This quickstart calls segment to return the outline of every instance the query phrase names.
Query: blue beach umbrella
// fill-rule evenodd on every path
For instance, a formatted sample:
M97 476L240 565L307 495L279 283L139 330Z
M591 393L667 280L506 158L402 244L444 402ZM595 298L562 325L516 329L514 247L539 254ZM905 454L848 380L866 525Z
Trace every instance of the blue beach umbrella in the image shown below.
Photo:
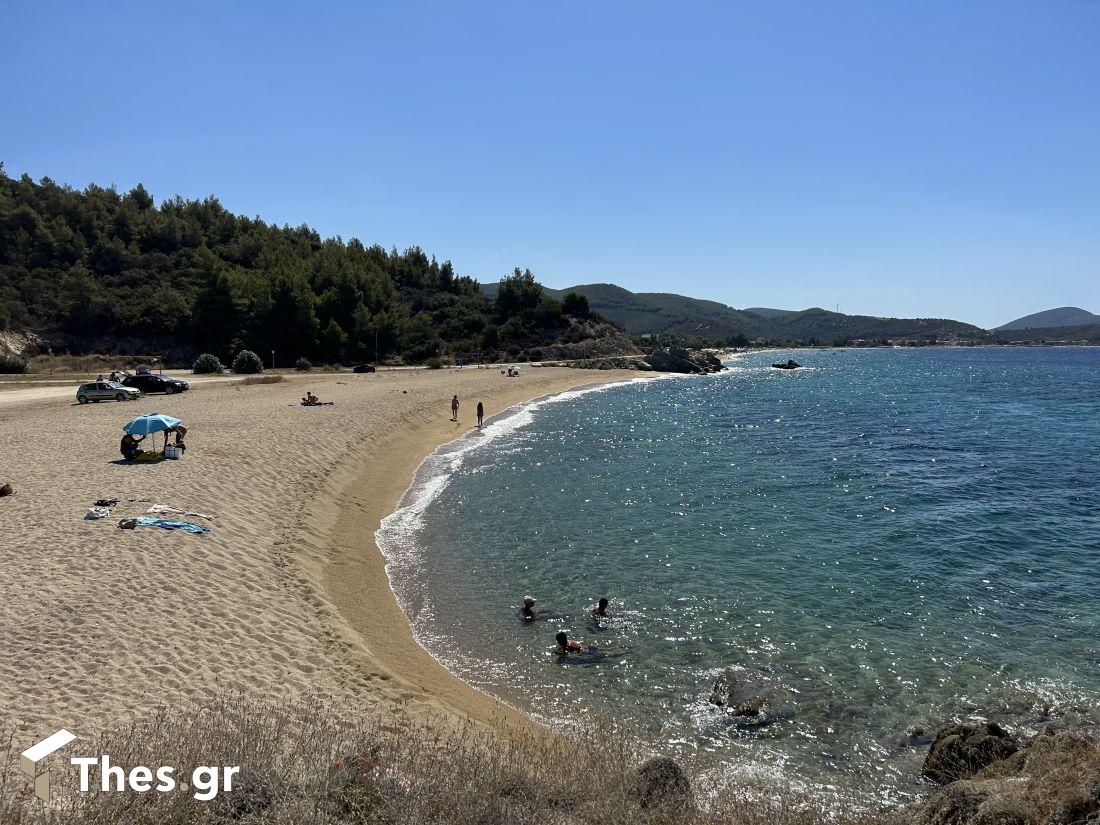
M146 435L163 431L182 423L180 419L156 412L152 412L133 419L124 426L124 432L133 435Z

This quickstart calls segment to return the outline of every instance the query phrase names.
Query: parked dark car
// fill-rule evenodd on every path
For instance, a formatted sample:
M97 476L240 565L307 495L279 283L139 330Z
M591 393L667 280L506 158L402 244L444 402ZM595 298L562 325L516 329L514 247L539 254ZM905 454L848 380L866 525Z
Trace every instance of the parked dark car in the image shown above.
M139 374L129 376L122 381L125 386L137 389L144 393L160 393L171 394L186 391L189 387L188 382L157 374Z
M353 370L354 373L372 373L376 372L376 367L372 364L359 364L354 367Z

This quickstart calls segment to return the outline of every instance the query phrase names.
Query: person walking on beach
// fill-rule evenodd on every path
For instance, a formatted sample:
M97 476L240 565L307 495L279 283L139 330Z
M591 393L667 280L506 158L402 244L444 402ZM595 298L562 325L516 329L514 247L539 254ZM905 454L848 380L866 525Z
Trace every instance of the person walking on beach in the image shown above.
M457 418L459 406L459 399L456 393L451 400L451 407L452 415L451 420L457 422L458 420Z
M484 408L483 403L479 401L476 408L477 420L477 427L480 428L484 425L483 424Z

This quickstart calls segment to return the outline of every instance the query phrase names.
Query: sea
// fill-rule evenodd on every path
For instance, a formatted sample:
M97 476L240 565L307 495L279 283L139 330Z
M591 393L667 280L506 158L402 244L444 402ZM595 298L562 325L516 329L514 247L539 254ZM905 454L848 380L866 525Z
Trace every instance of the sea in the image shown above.
M552 726L567 730L613 722L648 750L686 760L696 770L755 785L892 805L921 794L920 765L936 727L952 721L995 720L1026 736L1046 726L1100 727L1100 348L897 348L753 352L729 360L723 373L622 382L548 397L498 415L483 429L444 447L423 464L399 508L378 532L394 590L424 647L465 681ZM563 660L553 654L559 631L601 650ZM719 678L752 707L741 714L711 702ZM528 594L545 614L536 622L522 622L517 609ZM601 596L609 599L612 618L596 621L589 612ZM789 357L805 368L779 371L770 365Z

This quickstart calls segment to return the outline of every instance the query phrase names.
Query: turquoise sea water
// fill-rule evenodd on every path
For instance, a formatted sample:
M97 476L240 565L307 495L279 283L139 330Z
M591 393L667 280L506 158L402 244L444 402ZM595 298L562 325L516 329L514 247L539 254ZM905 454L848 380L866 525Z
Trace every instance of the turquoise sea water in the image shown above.
M425 463L401 510L386 520L379 539L392 560L391 578L423 644L461 677L546 721L580 725L594 713L612 716L663 752L673 751L707 769L867 798L901 799L919 790L918 769L928 740L909 732L959 718L992 718L1029 731L1045 723L1100 724L1100 349L935 350L834 350L749 354L718 376L659 379L560 397L498 422ZM732 718L707 702L714 679L726 670L768 697L760 718ZM621 654L596 662L561 663L551 655L554 633L561 629ZM516 610L528 592L558 617L524 626ZM586 612L605 594L617 619L598 628ZM789 373L770 369L769 362L791 355L809 368Z

